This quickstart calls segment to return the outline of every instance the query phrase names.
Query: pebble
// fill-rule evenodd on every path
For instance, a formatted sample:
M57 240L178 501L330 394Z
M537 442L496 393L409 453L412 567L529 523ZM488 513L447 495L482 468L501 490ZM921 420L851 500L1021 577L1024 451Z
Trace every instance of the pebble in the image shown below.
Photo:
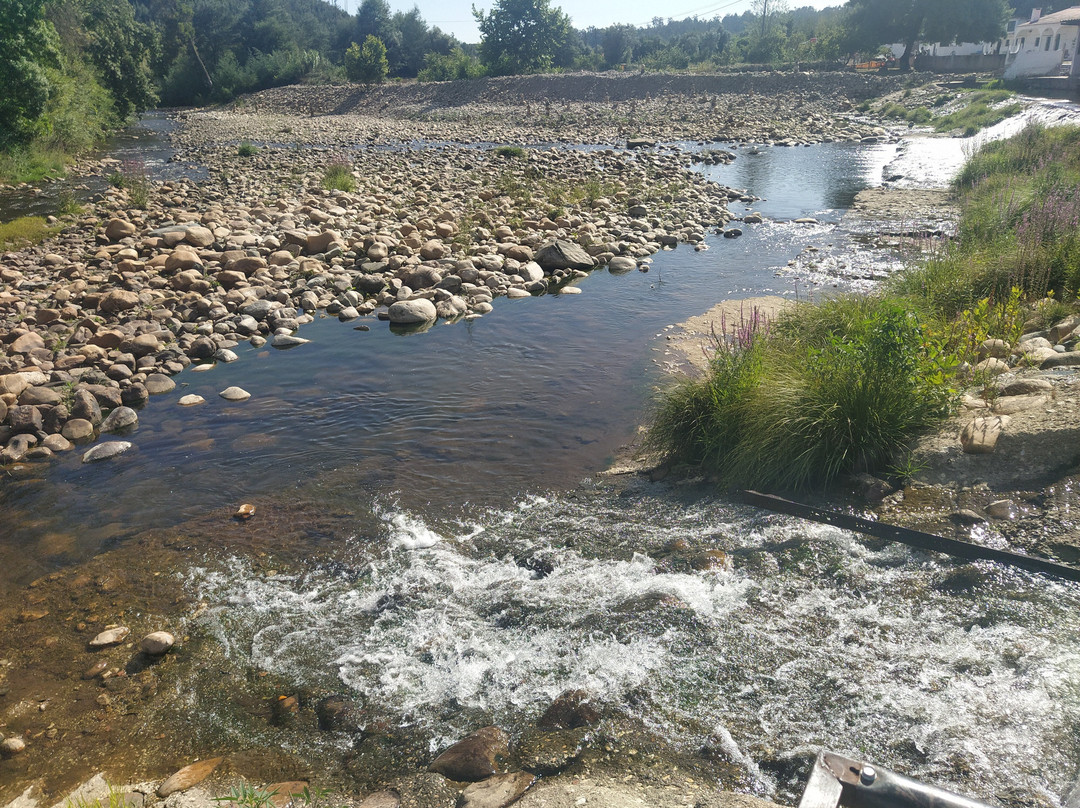
M100 648L118 644L124 641L130 632L130 628L123 626L119 626L101 632L92 639L89 643L89 647L94 648Z
M391 791L381 791L370 795L363 799L356 808L399 808L400 802L397 794Z
M232 386L227 388L219 393L220 397L228 401L237 402L246 400L251 397L250 393L237 386Z
M83 679L88 680L96 678L105 672L108 668L108 662L105 660L98 660L81 675Z
M147 635L140 641L139 646L140 651L151 656L159 656L168 652L173 646L175 641L174 637L170 633L163 631L156 631Z
M0 756L7 758L13 757L23 752L26 748L26 742L20 737L9 737L0 742Z
M1016 520L1018 513L1018 509L1014 501L1010 499L995 500L987 505L985 510L990 517L1001 520Z
M156 790L157 797L164 799L174 793L185 791L201 782L213 772L223 761L223 757L216 757L191 764L179 770L164 781Z
M177 403L181 406L192 406L205 403L205 398L196 394L187 394L180 398Z

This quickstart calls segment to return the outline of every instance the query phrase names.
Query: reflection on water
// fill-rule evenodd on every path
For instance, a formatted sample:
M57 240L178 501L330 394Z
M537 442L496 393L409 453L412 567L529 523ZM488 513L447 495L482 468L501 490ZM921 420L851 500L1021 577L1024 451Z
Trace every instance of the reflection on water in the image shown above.
M804 147L753 147L733 150L739 157L729 165L703 167L705 175L725 185L747 190L763 199L750 206L770 218L791 219L808 216L836 221L846 208L851 206L858 191L880 184L883 167L895 153L895 145L866 145L846 143L833 143Z

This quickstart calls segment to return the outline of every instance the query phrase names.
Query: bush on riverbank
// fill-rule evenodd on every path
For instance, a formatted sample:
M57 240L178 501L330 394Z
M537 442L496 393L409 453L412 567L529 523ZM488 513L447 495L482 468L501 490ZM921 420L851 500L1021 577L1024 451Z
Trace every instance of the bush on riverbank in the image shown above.
M861 470L886 471L900 460L912 439L947 415L956 396L953 369L976 360L979 345L988 338L1001 338L1013 345L1030 317L1061 317L1080 292L1080 128L1043 129L1032 125L1010 140L989 144L967 162L954 184L962 209L958 239L947 251L906 272L876 295L841 297L817 305L801 304L783 313L774 323L738 329L718 338L706 375L683 381L663 396L646 443L674 462L692 464L716 475L725 486L794 489L824 487L844 473Z
M1004 301L1016 287L1024 300L1039 300L1050 294L1062 302L1077 299L1080 289L1080 128L1030 126L1010 139L987 144L968 160L953 184L962 208L957 240L948 251L905 273L893 286L894 291L917 300L921 306L949 320L983 300Z
M947 413L953 394L946 369L952 362L916 316L894 298L855 296L834 298L819 305L799 304L768 325L739 326L731 334L718 336L707 375L682 382L662 403L649 436L649 443L675 461L699 465L730 486L796 489L826 485L846 471L880 469L900 452L912 436Z

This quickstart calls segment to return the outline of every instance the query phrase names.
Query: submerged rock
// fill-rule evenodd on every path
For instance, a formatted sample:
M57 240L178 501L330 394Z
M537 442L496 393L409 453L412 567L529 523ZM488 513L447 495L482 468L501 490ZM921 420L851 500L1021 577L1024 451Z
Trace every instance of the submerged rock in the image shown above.
M537 726L543 729L571 729L594 726L600 721L600 713L591 702L591 697L586 691L579 689L564 691L552 703L537 722Z
M123 626L119 626L99 633L89 643L89 647L94 648L100 648L118 644L124 641L130 633L130 628Z
M153 656L157 656L165 654L173 647L175 640L172 634L164 631L156 631L145 636L139 643L139 650L144 653Z
M488 726L476 731L448 748L435 759L429 767L430 771L439 773L452 780L461 781L479 781L497 774L502 763L509 756L509 738L503 730L495 726Z
M84 454L82 458L82 463L88 463L97 462L113 458L128 451L132 446L131 442L121 441L111 441L96 445Z

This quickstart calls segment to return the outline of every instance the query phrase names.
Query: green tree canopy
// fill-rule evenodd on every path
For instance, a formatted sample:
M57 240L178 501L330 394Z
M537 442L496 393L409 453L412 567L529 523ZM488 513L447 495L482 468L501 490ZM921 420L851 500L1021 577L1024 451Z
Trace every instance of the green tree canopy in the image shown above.
M552 8L547 0L498 0L489 12L472 7L481 34L480 57L493 75L507 75L543 71L555 67L570 66L580 49L579 37L572 28L569 17L559 8Z
M49 98L51 87L45 67L58 64L55 30L44 18L44 0L5 0L0 22L0 88L0 146L6 146L24 139L30 135L35 122L44 110Z
M157 100L151 68L152 53L156 46L152 28L135 20L133 9L128 0L82 0L84 28L86 32L84 48L89 59L99 72L103 84L113 95L117 112L123 120L135 112L141 112L154 104Z
M1006 0L847 0L850 11L849 26L853 47L869 48L888 43L903 43L905 47L905 58L913 53L916 42L951 42L955 41L978 42L996 40L1004 33L1010 10Z
M389 69L386 47L379 38L369 34L361 46L354 42L350 46L345 55L345 68L347 77L352 81L368 84L382 83L388 75Z

